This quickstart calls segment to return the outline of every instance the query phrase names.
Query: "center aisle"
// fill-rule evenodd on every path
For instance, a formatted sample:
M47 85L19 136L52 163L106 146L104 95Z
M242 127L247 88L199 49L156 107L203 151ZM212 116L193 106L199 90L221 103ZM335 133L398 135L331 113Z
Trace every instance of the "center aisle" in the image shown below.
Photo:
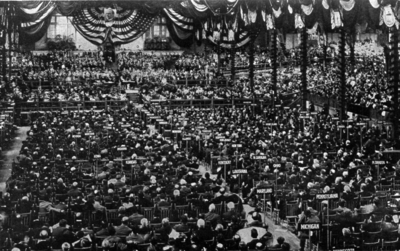
M11 166L14 159L18 156L22 146L22 142L27 139L27 131L29 131L30 127L28 126L24 126L26 127L18 127L14 140L10 149L7 149L2 152L3 160L0 164L0 192L4 192L6 188L6 182L11 175Z

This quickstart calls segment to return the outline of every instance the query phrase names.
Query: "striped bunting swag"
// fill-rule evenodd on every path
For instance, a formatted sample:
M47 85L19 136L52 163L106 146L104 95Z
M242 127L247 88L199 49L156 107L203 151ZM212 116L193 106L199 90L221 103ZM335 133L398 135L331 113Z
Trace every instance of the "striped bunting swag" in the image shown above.
M156 19L157 15L148 14L136 9L128 10L118 9L116 17L114 18L112 26L109 29L106 25L102 8L87 8L80 11L74 17L72 21L79 33L85 38L96 45L100 45L104 43L109 35L112 42L116 45L130 43L138 38L149 29Z

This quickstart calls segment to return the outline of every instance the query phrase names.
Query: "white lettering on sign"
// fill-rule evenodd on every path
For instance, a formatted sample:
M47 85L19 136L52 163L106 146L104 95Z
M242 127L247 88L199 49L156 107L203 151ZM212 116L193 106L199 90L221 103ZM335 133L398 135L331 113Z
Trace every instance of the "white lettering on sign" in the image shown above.
M365 123L358 123L355 125L360 126L365 126L367 124Z
M237 148L241 148L242 146L242 144L232 144L232 147Z
M332 194L316 194L316 199L318 200L322 200L337 199L339 198L339 194L338 193L334 193Z
M164 121L160 121L159 124L162 125L166 125L168 123Z
M181 133L181 130L172 130L172 133L178 134Z
M122 128L127 128L131 126L132 125L121 125Z
M273 168L279 168L283 165L280 164L273 164Z
M346 127L343 125L340 125L337 127L342 129Z
M261 189L257 189L257 194L271 194L273 193L273 189L271 188L263 188Z
M137 161L135 160L130 160L126 161L126 164L137 164Z
M220 141L223 142L230 142L231 140L232 139L221 138Z
M93 132L91 133L85 133L85 136L91 136L95 135Z
M231 173L236 174L247 174L247 172L248 174L247 169L236 169L231 171L233 172Z
M300 229L303 230L319 230L320 228L320 224L316 223L317 224L306 223L302 223L304 224L300 224Z
M121 147L116 149L119 151L125 151L128 149L125 147Z
M267 156L265 155L257 155L252 157L254 158L252 159L259 160L263 160L267 159Z
M375 165L385 165L386 163L386 161L378 160L374 161L371 162Z
M277 123L266 123L266 126L277 126Z
M218 161L218 164L221 165L227 165L231 164L231 161L229 160L225 160L221 161Z
M73 135L73 138L81 138L81 135Z

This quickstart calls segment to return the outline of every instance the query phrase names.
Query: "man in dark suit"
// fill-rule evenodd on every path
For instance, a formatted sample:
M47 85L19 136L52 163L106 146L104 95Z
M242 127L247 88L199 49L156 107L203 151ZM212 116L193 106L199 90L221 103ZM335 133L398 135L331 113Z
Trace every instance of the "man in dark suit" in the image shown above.
M131 221L133 225L140 225L141 218L142 220L144 217L143 215L139 214L138 209L135 207L134 207L131 209L133 213L130 217L129 215L129 221Z
M260 240L258 238L258 233L257 228L256 230L255 228L251 230L251 237L252 239L247 245L249 249L255 249L258 242L260 242Z
M128 235L132 232L132 229L127 226L129 219L128 217L123 217L122 220L121 225L116 227L115 228L115 235L127 236Z
M160 196L160 200L158 204L158 207L167 207L171 206L171 203L166 201L166 196L165 194L161 194Z
M209 212L205 214L205 221L211 222L213 226L220 222L220 216L215 212L216 208L214 204L210 204L209 207Z
M191 229L190 228L187 223L188 221L188 219L186 215L183 215L181 218L181 223L175 226L174 229L178 232L187 232Z

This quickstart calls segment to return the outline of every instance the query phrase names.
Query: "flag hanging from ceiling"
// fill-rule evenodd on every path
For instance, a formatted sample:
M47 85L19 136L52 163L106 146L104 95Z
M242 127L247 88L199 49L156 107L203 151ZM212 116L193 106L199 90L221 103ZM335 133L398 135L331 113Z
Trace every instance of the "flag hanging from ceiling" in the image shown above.
M83 9L74 15L72 22L75 27L81 35L91 42L96 45L101 45L109 38L115 45L128 43L137 39L151 27L157 18L157 14L149 14L136 9L123 9L117 6L114 8L87 8Z

